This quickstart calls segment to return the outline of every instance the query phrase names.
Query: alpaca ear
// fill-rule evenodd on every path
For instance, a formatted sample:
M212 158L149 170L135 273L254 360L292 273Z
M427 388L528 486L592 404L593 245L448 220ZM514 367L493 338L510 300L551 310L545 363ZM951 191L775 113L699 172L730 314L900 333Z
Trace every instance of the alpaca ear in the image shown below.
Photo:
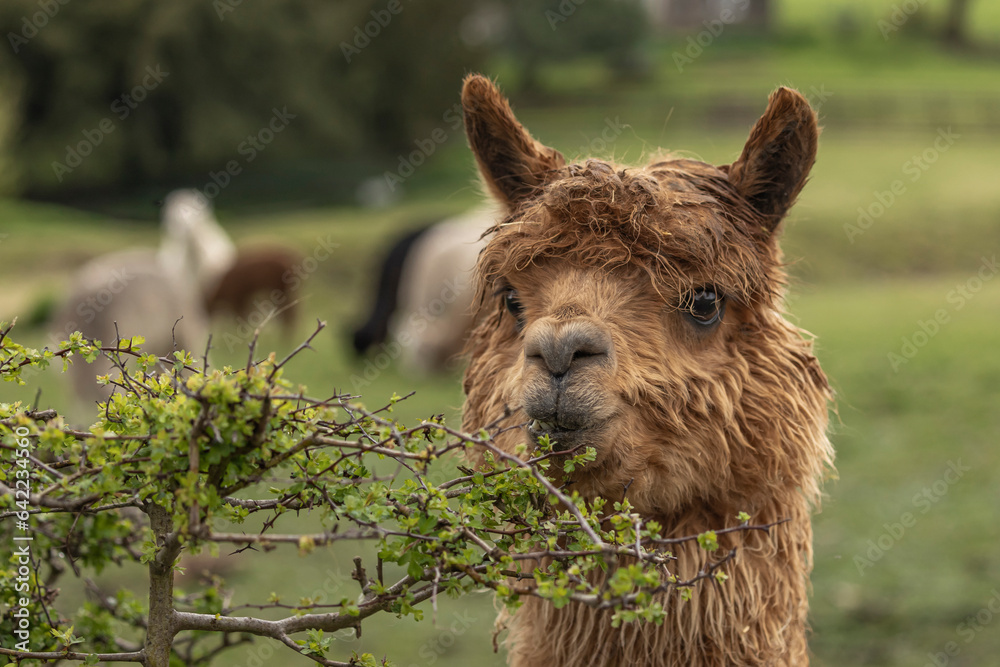
M509 209L529 196L549 179L553 171L565 165L565 160L559 152L534 140L514 116L507 101L491 81L481 75L473 74L465 78L462 94L462 103L466 133L483 179L496 199Z
M781 87L771 94L767 108L752 129L741 156L728 169L730 181L750 204L766 218L766 232L772 233L790 208L804 185L815 161L819 131L815 113L805 98L795 90Z

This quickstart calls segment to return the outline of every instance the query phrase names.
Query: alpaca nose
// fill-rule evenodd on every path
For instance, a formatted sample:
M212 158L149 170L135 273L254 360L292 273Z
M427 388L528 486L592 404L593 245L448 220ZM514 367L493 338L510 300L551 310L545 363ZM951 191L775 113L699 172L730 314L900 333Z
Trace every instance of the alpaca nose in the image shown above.
M525 337L525 355L528 363L539 366L548 372L555 380L560 380L572 371L587 366L605 363L609 360L612 348L610 336L605 328L592 321L579 320L558 324L553 321L541 320L528 330Z

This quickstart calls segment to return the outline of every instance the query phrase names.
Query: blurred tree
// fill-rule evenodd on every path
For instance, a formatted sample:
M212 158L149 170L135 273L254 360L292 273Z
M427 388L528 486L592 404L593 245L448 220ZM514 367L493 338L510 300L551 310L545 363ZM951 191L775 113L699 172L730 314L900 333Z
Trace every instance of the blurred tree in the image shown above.
M639 49L648 29L649 22L646 10L640 0L615 0L599 3L585 3L581 0L545 0L541 2L518 0L511 4L506 49L519 64L522 88L530 90L538 86L538 67L544 61L560 60L589 54L599 56L616 75L632 76L643 67Z
M949 0L949 3L943 35L946 42L953 45L960 46L968 45L966 29L970 4L970 0Z
M12 157L12 148L14 128L13 126L17 102L20 98L20 93L15 87L15 83L12 77L0 69L0 195L16 191L18 184L18 171Z
M708 18L709 12L705 0L659 0L654 4L658 5L656 10L660 20L661 27L670 30L689 31L694 28L702 27L701 22Z
M358 155L364 152L394 153L440 119L457 97L462 75L477 65L477 57L458 39L458 26L468 9L442 0L406 3L390 0L345 0L334 4L317 0L173 0L124 0L114 3L39 4L36 0L5 0L0 5L0 30L11 48L0 50L0 115L0 149L5 119L14 129L8 157L19 166L23 192L34 196L59 197L187 178L206 182L209 171L224 170L231 160L242 170L266 148L266 160Z
M771 0L653 0L648 3L651 15L661 28L671 31L688 32L704 28L706 22L717 21L723 16L733 17L726 21L739 23L752 29L757 32L768 32L773 25L775 10Z
M774 10L773 3L769 0L747 0L745 23L762 32L770 31L773 24L773 18ZM744 3L736 2L737 8Z

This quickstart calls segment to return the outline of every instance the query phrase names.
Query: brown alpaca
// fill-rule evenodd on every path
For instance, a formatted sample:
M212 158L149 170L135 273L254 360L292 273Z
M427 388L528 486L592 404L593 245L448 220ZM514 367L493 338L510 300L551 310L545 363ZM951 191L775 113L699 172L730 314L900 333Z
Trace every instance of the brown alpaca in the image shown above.
M276 312L282 321L286 336L293 332L297 313L297 304L293 290L300 282L294 271L303 259L300 254L290 250L271 246L239 249L232 265L205 297L206 309L210 316L225 311L245 320L250 320L253 314L262 319Z
M739 549L735 560L724 566L729 581L698 585L687 603L674 591L662 597L668 616L663 626L628 624L613 629L610 614L574 603L560 610L533 597L498 622L508 625L509 664L518 666L623 665L636 666L807 665L807 593L812 551L810 513L820 498L819 482L834 457L825 432L830 391L806 336L782 317L785 275L776 238L780 222L804 185L815 158L818 130L814 112L800 94L784 87L775 91L736 163L720 166L669 157L635 169L595 160L567 166L561 154L536 142L515 119L506 101L489 80L475 74L466 79L462 99L468 137L486 185L505 210L477 265L479 320L469 343L464 428L471 432L512 412L509 424L533 422L530 427L502 431L495 442L506 451L545 432L563 449L584 445L596 448L597 460L568 480L584 497L627 498L640 514L663 525L666 536L679 537L736 524L739 511L749 512L756 524L787 520L769 532L720 535L720 547ZM715 557L689 542L675 550L680 577L691 577Z

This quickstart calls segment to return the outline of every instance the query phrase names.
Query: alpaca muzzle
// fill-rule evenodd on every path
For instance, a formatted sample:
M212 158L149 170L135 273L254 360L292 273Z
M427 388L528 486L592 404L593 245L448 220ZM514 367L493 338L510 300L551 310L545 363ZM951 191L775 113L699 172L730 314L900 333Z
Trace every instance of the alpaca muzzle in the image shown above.
M613 413L613 397L608 390L608 381L613 373L615 357L610 335L605 326L593 320L579 318L565 322L545 318L530 325L525 334L522 405L528 417L533 420L528 432L535 439L547 434L555 442L557 450L569 449L582 444L593 444L599 429Z

